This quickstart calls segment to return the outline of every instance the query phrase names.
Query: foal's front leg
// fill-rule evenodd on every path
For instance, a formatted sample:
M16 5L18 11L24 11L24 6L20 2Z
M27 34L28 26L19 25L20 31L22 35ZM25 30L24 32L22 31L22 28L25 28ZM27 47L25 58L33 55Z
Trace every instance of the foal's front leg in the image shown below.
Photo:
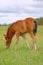
M27 47L30 49L30 45L29 45L27 40L24 34L22 36L25 41Z
M19 33L16 33L16 40L15 45L15 49L17 49L19 38Z

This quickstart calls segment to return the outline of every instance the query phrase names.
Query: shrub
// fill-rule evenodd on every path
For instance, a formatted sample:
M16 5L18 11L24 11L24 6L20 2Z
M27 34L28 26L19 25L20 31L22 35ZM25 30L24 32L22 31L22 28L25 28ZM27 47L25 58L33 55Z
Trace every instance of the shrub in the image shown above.
M43 18L42 17L40 18L35 19L37 20L37 24L39 25L43 25Z

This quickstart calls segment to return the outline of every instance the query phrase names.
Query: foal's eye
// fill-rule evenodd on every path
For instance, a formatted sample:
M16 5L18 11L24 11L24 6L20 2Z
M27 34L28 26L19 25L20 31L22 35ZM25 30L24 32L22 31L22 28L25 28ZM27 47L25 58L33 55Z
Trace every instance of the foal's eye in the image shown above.
M8 37L5 37L6 40Z

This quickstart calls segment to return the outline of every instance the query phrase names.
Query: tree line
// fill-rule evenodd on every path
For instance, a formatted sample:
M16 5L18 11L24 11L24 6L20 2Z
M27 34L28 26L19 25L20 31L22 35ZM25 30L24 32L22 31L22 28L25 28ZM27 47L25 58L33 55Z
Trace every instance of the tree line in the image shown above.
M43 17L39 18L36 18L37 24L39 25L43 25Z

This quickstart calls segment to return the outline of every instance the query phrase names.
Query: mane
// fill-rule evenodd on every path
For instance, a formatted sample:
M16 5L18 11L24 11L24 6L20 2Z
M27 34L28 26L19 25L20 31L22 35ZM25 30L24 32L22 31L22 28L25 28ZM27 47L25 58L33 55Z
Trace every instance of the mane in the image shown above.
M9 31L11 28L15 23L16 22L12 23L9 27L7 31L7 36L9 33Z

